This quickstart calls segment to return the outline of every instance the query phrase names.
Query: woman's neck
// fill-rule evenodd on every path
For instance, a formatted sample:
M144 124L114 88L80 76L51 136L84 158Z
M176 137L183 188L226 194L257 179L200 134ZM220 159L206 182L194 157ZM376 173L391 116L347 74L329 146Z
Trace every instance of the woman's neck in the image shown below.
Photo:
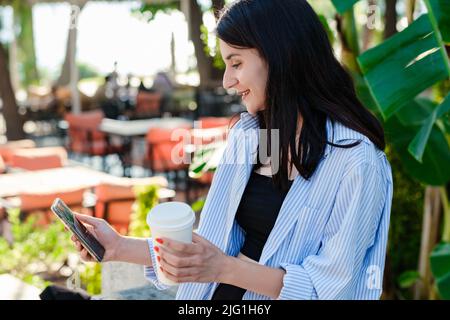
M271 163L269 158L269 160L266 164L262 164L259 168L255 170L256 173L267 176L273 176L273 171L271 167ZM288 166L289 176L289 180L293 180L299 175L298 171L294 165L292 165L292 171L291 168L291 151L289 148ZM303 121L302 117L299 114L298 119L298 121L296 133L296 141L295 145L298 146L302 127Z

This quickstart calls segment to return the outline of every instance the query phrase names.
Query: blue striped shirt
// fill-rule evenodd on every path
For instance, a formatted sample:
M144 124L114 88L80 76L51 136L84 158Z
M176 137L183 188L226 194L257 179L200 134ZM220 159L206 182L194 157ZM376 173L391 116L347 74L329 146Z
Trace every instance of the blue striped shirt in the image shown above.
M380 150L365 136L341 124L327 119L326 127L328 140L338 144L347 144L360 140L360 144L349 149L326 146L324 155L312 177L307 181L299 174L295 179L283 203L275 224L264 247L259 264L285 270L283 285L278 299L379 299L381 295L393 189L393 185L390 165L384 153ZM202 211L197 233L208 240L230 256L237 256L244 242L245 233L235 220L235 215L256 158L259 123L257 118L243 112L240 119L230 132L228 142L221 162L216 171ZM179 285L176 298L191 300L210 299L219 283L183 283ZM153 282L158 289L168 288L159 282L152 267L145 267L146 278ZM272 298L247 290L242 299L268 300ZM156 264L152 241L148 240L152 262Z

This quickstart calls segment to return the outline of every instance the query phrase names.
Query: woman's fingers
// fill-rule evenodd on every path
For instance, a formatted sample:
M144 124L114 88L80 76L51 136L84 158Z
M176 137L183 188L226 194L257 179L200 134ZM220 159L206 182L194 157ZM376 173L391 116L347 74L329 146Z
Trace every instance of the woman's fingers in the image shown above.
M91 262L94 261L92 257L85 248L82 248L80 254L80 255L82 259L83 260L87 262Z
M89 224L95 227L98 227L102 225L104 220L98 218L92 217L88 215L76 213L74 213L75 217L80 221L84 223Z
M196 266L200 265L201 263L197 257L192 255L184 256L176 255L167 250L162 249L159 253L160 257L165 260L165 262L169 264L174 267L180 268Z

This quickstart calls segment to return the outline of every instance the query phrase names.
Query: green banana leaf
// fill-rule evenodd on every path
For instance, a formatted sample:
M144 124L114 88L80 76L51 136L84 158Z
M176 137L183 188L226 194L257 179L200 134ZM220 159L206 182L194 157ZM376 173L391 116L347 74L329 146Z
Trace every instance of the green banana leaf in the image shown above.
M443 53L443 47L433 31L429 16L425 14L416 20L408 27L385 41L381 44L363 53L357 59L365 79L382 115L385 120L389 119L394 113L428 87L450 76L450 69L448 60Z
M446 98L427 118L423 126L409 145L408 150L410 153L417 161L422 162L423 153L425 149L434 124L438 121L437 125L439 125L444 133L446 130L442 121L438 120L440 118L445 114L450 111L450 93Z
M442 37L443 43L450 44L450 0L424 0L432 20L433 24L440 30Z
M434 102L427 98L417 97L416 99L412 100L408 103L408 107L404 107L396 114L401 123L405 126L412 125L423 126L428 118L433 112L437 106L437 103Z
M436 246L432 252L430 256L430 264L432 273L435 279L438 290L440 295L442 299L450 300L450 243L441 243Z
M199 178L205 173L209 171L215 171L215 170L219 164L226 146L226 141L222 141L204 145L200 145L196 147L194 154L193 160L189 167L189 176L194 179Z
M392 143L394 148L398 154L407 173L412 177L428 185L440 186L446 184L450 179L450 147L442 128L435 124L431 130L427 144L422 157L422 162L417 161L408 151L408 146L422 127L422 125L406 125L401 122L399 118L401 113L410 113L423 107L420 103L414 101L409 104L404 106L398 113L387 120L384 125L385 133L388 140ZM406 118L410 116L401 115Z
M360 0L332 0L332 2L338 13L342 14L343 13L353 7L353 5L359 1Z

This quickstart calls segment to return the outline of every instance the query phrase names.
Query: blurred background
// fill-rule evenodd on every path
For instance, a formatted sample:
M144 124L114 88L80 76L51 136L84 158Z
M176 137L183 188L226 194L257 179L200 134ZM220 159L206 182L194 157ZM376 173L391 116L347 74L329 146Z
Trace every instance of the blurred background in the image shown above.
M127 298L116 293L146 285L140 268L122 264L87 264L80 262L64 228L48 209L56 196L78 211L106 219L121 233L136 236L150 236L145 220L148 210L157 203L176 200L189 203L199 216L227 137L228 127L236 120L233 116L245 109L237 95L222 88L223 65L214 31L218 11L231 0L0 0L0 299L33 299L50 283L104 297ZM309 0L325 27L338 58L352 75L359 98L383 123L387 142L386 152L393 168L394 194L382 299L450 299L450 208L448 202L450 175L450 59L450 0ZM184 129L185 136L171 139L178 129ZM114 277L119 271L130 276Z

